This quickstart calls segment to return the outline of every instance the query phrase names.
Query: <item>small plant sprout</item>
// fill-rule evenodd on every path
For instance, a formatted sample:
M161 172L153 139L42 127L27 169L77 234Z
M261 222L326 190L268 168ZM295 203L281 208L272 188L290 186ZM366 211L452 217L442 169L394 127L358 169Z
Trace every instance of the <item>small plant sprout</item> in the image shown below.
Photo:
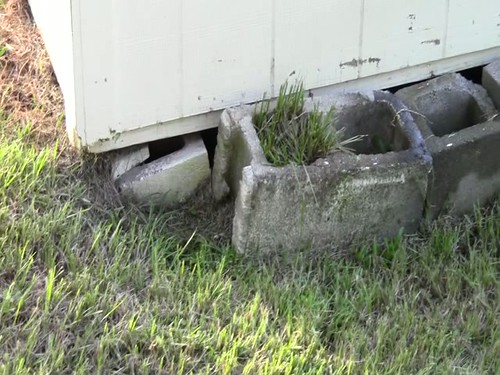
M352 151L346 146L350 143L361 140L364 136L359 136L342 140L343 131L335 128L335 107L330 108L327 112L321 111L317 105L311 112L304 111L304 87L302 82L291 84L285 82L281 87L276 103L276 108L271 111L271 100L266 98L256 107L253 118L255 127L265 155L269 162L276 166L283 166L289 164L307 165L335 151Z

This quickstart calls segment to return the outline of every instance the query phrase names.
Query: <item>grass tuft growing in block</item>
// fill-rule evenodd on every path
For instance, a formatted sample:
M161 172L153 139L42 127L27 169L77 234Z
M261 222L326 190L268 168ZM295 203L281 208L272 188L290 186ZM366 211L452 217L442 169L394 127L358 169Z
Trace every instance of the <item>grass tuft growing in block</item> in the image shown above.
M342 139L343 131L335 128L335 107L330 108L328 112L321 112L317 106L310 112L304 111L304 87L302 82L291 84L285 82L280 88L275 110L271 110L271 99L265 99L256 107L253 119L254 124L265 155L269 162L276 166L281 166L292 164L307 165L335 151L348 151L347 144L360 140L362 136L351 138L347 140Z

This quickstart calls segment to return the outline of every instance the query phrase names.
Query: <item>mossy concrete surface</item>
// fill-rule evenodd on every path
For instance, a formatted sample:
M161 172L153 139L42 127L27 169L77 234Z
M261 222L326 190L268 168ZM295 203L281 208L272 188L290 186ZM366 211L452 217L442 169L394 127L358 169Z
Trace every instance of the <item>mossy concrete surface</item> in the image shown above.
M482 81L482 85L487 91L489 95L493 101L497 109L500 110L500 58L492 63L483 68Z
M361 240L393 237L401 231L410 232L417 230L423 214L428 176L431 166L431 159L425 148L423 140L409 112L395 96L384 92L376 92L369 96L354 94L310 100L305 105L310 110L315 106L325 111L335 104L339 127L345 128L349 136L366 134L368 139L378 136L388 142L395 151L380 154L366 143L357 153L336 152L307 166L291 165L283 167L275 167L269 164L264 155L252 122L253 107L245 106L226 110L221 118L213 174L213 187L218 199L231 195L237 200L233 225L233 243L240 252L257 252L266 253L304 250L345 249ZM380 113L377 118L372 113Z
M476 204L482 205L500 191L500 121L492 101L484 88L467 80L459 74L448 74L429 81L417 84L401 90L396 93L408 106L414 112L413 116L425 139L427 147L433 157L433 172L429 182L426 215L431 220L442 214L460 215L472 211Z

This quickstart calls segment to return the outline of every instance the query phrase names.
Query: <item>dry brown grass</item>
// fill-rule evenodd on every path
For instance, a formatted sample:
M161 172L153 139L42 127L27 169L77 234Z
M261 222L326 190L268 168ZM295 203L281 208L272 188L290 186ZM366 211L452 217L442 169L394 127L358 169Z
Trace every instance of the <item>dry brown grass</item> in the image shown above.
M19 124L26 124L30 122L33 130L30 134L34 145L42 146L56 141L67 143L61 121L64 113L63 98L42 39L32 19L27 0L6 0L5 4L0 6L0 49L6 47L6 53L0 59L0 107L9 121L4 121L4 127L19 127Z

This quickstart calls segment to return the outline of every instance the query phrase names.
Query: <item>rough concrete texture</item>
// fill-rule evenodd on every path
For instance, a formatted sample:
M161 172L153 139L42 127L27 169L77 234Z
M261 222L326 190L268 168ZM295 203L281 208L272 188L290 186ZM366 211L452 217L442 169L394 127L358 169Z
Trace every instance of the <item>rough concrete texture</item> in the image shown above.
M113 181L117 179L125 173L135 167L142 163L150 157L150 153L147 143L146 145L142 145L130 147L126 149L119 151L114 158L112 162L112 175Z
M337 126L345 128L348 135L369 133L368 140L377 134L393 144L394 152L378 154L366 144L358 145L360 154L337 152L308 166L295 166L275 167L270 165L265 158L252 122L253 107L247 106L226 110L222 115L215 158L212 184L217 198L221 199L230 194L237 197L233 225L233 243L240 252L258 251L263 253L284 252L305 249L316 251L327 249L344 249L360 240L393 237L403 228L405 232L414 232L419 226L424 206L428 174L431 166L431 159L425 148L423 140L411 116L396 96L383 92L376 92L370 97L357 94L308 100L306 110L318 105L321 110L328 110L332 104L336 106Z
M426 218L433 219L442 214L460 215L471 211L475 204L484 204L500 190L500 155L498 150L500 143L500 120L496 115L495 107L483 88L469 81L457 74L450 74L400 90L396 95L402 99L414 113L413 116L425 139L427 147L433 158L433 172L429 181L426 211Z
M483 68L482 81L482 85L487 91L489 95L493 101L497 109L500 110L500 58L494 62L490 64Z
M207 151L200 135L189 135L184 137L184 146L179 150L144 165L138 166L129 171L118 179L117 184L123 195L148 204L163 204L170 205L182 202L194 193L196 189L210 177L210 169Z

